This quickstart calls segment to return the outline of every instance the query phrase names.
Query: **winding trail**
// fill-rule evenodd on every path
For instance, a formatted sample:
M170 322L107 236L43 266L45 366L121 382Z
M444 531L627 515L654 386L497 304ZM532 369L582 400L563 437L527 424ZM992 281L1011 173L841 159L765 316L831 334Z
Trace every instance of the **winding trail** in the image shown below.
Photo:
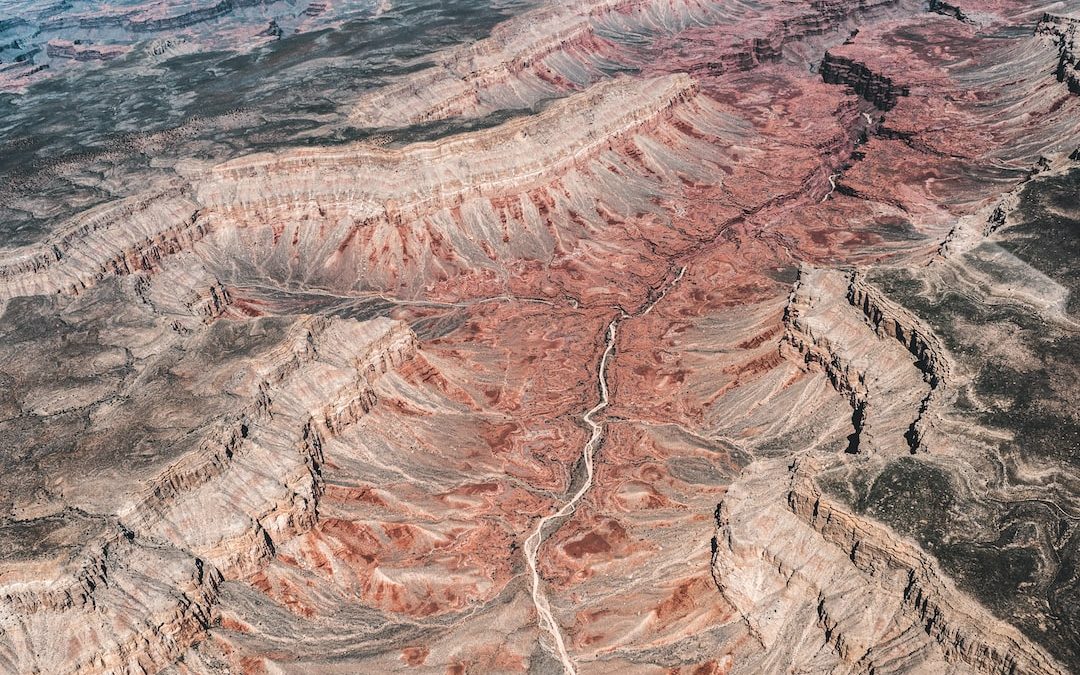
M606 347L602 355L597 372L600 394L599 402L581 417L591 430L590 437L582 449L585 471L585 480L577 491L555 512L540 519L533 533L525 540L524 551L531 575L532 589L532 599L536 609L540 627L551 635L554 641L557 654L567 675L577 675L576 667L566 647L562 632L551 612L549 603L543 589L537 561L538 551L544 540L544 528L549 523L573 513L577 505L590 489L594 481L594 455L604 435L604 425L593 420L593 416L609 405L609 391L606 378L608 364L615 350L618 326L623 320L648 314L676 283L682 279L686 270L685 266L680 268L673 280L664 287L654 300L633 316L623 311L608 324L606 335Z

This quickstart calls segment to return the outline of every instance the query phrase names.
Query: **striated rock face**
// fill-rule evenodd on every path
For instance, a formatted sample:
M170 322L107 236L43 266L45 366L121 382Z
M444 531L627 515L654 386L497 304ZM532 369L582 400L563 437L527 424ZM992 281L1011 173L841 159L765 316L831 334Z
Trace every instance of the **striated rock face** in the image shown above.
M6 549L5 569L0 596L4 617L0 663L11 672L142 672L159 670L176 659L210 626L212 608L218 596L221 574L200 560L174 549L162 549L123 530L104 533L88 543L73 538L85 533L86 523L77 515L36 520L5 528L3 538L16 547ZM42 536L52 550L31 552L19 549L26 535ZM72 560L48 560L58 546L81 546L80 556Z
M586 2L559 2L528 12L496 27L486 39L439 54L436 65L364 96L349 117L355 124L390 127L456 117L476 117L504 109L529 108L545 99L581 89L603 78L610 69L667 69L655 57L671 40L692 40L710 47L711 53L685 65L688 73L718 73L746 70L785 58L785 47L802 42L814 43L819 37L841 31L864 16L896 10L899 0L829 0L801 5L796 3L763 11L752 4L719 3L712 0L590 0Z
M786 333L785 340L806 362L823 368L838 391L848 395L851 404L853 431L847 450L853 454L879 445L885 452L894 452L906 446L913 452L918 450L922 417L944 380L929 363L944 358L943 354L927 356L931 352L898 312L891 312L856 278L834 271L803 269L785 312ZM918 417L905 426L898 411L918 411ZM866 331L867 318L877 328L876 332ZM913 363L906 347L920 359ZM890 421L878 424L877 419Z
M0 671L58 673L922 673L1065 674L1080 669L1080 459L1077 208L1080 101L1071 91L1075 2L852 0L771 3L680 0L320 3L242 2L85 4L76 0L0 18L0 180Z
M306 283L324 287L415 291L422 284L444 281L479 270L497 275L514 260L542 260L569 249L614 218L629 218L649 208L649 186L640 195L620 189L619 182L635 179L643 187L659 175L682 173L690 180L708 180L701 166L710 162L710 148L699 139L717 114L707 101L696 100L694 81L684 75L642 80L617 79L552 105L544 113L468 137L388 150L359 146L333 151L299 151L279 156L240 160L219 166L199 189L199 198L208 208L207 223L222 234L208 243L227 251L242 249L252 265L275 277L290 273L284 265L298 256L322 261L304 271ZM677 159L654 151L658 136L677 137L687 156Z
M324 486L322 472L324 439L353 424L374 405L370 387L381 376L416 355L416 338L403 323L381 319L367 322L316 317L297 322L288 328L279 343L258 355L248 368L206 374L226 384L226 397L237 401L225 415L211 408L202 424L156 461L125 468L125 457L97 457L94 472L66 490L63 500L79 507L63 509L49 485L23 497L16 490L11 508L26 515L3 529L8 546L0 586L7 617L22 617L6 625L2 642L5 663L10 670L133 672L159 669L179 657L210 625L222 580L248 576L272 560L277 545L313 527ZM208 354L209 344L189 344L201 357L179 359L170 372L178 378ZM101 490L113 471L128 477L125 491ZM67 635L63 649L49 648L56 635ZM137 358L132 368L137 372L146 367Z
M908 96L910 92L907 86L894 83L890 77L873 72L866 64L860 63L844 56L827 52L819 68L823 81L832 84L844 84L850 86L853 91L879 109L886 111L892 109L900 96Z
M1058 81L1064 83L1072 94L1080 94L1080 60L1078 60L1078 26L1080 26L1080 19L1066 16L1060 16L1048 13L1044 15L1036 28L1037 34L1046 36L1052 40L1058 51L1058 61L1055 73Z
M48 240L39 244L0 253L0 278L3 282L5 298L62 292L77 293L105 277L149 269L165 256L183 250L205 234L204 226L197 222L198 205L185 197L181 190L142 196L93 210L74 219Z
M812 479L818 468L808 458L785 467L783 461L764 462L748 471L731 487L716 512L717 532L714 542L713 571L719 589L738 610L761 650L753 659L755 667L774 671L793 661L821 671L898 672L1065 673L1048 654L1027 642L1016 629L993 617L953 586L926 554L894 532L845 511L824 497Z

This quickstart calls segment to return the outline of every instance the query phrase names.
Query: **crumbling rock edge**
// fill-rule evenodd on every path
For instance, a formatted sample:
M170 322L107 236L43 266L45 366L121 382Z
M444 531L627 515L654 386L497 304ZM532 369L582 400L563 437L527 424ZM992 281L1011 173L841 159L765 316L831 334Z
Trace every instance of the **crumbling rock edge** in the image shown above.
M377 402L371 384L384 373L412 358L420 347L415 334L403 323L383 319L362 323L355 320L313 317L299 321L267 367L252 375L251 401L213 426L198 447L169 465L143 488L141 495L112 515L96 517L103 525L68 561L31 560L11 567L0 579L0 634L6 634L5 644L38 645L33 649L10 652L0 648L0 669L12 672L153 672L171 663L206 633L222 580L244 578L268 563L276 545L313 527L318 520L318 500L323 491L321 471L323 439L357 421ZM294 438L295 456L275 456L283 479L280 498L249 517L247 529L231 529L216 542L212 532L184 532L181 519L169 525L173 510L183 509L183 502L227 475L262 436ZM327 358L343 369L336 379L344 384L326 399L309 398L310 387L300 375L319 358ZM57 630L69 637L69 647L62 652L45 648ZM134 623L124 616L132 602L145 609ZM295 420L304 420L298 429L278 428Z
M897 654L925 664L964 664L977 672L998 675L1034 674L1061 675L1068 672L1047 653L1013 627L992 615L960 590L919 547L881 525L850 512L824 496L814 480L821 467L818 459L805 453L795 460L761 460L748 467L716 509L716 532L713 542L712 571L720 593L739 611L748 630L762 650L760 660L785 651L783 642L797 639L791 628L800 622L799 616L812 613L831 653L808 652L805 643L785 653L786 661L770 662L770 667L831 667L831 672L869 673L892 670ZM760 528L766 521L771 531Z
M932 330L914 314L887 298L869 283L859 270L846 272L846 299L852 308L860 313L868 327L881 339L894 341L908 351L929 390L921 399L917 413L904 436L910 453L927 451L927 439L938 412L949 399L952 365L944 345ZM785 335L781 345L781 354L786 352L806 364L814 364L823 369L836 390L847 397L852 408L854 432L848 451L856 452L864 445L870 430L867 422L869 406L876 403L867 382L880 376L878 364L861 362L857 364L849 361L835 341L844 337L817 330L805 319L811 310L814 270L803 266L800 270L784 312Z

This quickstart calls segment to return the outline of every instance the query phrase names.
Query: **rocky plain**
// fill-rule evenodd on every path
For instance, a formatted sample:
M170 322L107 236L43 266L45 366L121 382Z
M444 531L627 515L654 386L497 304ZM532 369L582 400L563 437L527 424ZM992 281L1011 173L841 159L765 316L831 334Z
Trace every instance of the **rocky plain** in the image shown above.
M0 673L281 673L1080 674L1080 0L498 0L41 2L0 1Z

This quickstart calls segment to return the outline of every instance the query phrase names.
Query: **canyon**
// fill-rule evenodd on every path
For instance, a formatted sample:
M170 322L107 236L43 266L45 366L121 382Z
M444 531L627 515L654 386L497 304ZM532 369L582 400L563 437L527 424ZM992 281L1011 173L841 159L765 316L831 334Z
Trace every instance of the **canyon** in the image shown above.
M18 3L0 23L0 673L916 673L1059 674L1080 672L1080 267L1080 102L1076 44L1080 2L829 0L766 3L705 0L398 0L374 3Z

